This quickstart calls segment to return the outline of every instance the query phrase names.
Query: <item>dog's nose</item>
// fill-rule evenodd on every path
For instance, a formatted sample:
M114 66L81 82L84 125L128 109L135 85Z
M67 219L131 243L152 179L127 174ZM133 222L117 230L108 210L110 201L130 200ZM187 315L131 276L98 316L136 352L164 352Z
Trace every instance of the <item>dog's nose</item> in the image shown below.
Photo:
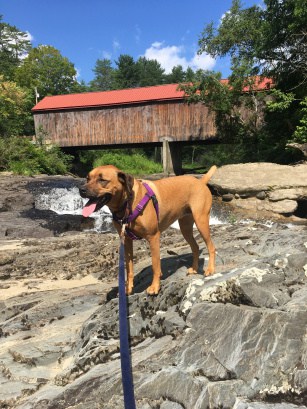
M79 193L81 197L86 196L86 187L85 186L81 186L80 188L79 186Z

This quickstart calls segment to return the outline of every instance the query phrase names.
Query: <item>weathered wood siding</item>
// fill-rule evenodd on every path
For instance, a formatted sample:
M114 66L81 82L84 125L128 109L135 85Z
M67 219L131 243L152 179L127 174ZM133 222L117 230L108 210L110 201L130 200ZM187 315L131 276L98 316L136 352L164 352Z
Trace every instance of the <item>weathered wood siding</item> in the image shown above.
M154 143L159 142L166 136L174 141L184 141L203 140L213 138L216 134L213 114L209 112L207 107L202 104L187 104L181 101L158 103L146 103L137 105L104 107L93 109L87 108L70 110L35 112L34 116L36 133L40 127L47 133L46 138L62 147L74 146L79 147L88 146Z

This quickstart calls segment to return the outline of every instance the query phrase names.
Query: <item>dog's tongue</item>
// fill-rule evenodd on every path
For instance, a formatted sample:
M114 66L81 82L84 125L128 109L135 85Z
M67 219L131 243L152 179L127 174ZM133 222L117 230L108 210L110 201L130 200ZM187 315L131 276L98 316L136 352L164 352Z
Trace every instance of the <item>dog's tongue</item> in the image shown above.
M82 215L85 217L88 217L95 211L97 203L95 201L89 200L86 204L82 211Z

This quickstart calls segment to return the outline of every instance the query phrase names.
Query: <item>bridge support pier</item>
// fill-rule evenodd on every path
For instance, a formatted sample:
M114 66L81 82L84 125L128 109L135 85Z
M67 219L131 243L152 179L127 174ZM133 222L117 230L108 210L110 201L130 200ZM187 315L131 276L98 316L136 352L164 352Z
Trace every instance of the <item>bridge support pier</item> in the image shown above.
M170 138L162 138L162 156L163 168L163 172L168 175L173 174L178 175L182 174L182 165L181 148L181 144L177 142L172 142Z

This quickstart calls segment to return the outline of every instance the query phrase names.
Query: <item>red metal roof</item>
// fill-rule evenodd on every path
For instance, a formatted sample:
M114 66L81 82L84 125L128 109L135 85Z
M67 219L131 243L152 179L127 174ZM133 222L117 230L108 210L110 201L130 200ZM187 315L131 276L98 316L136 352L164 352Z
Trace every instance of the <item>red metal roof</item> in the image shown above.
M152 101L161 101L179 99L183 99L185 92L177 90L179 84L166 84L168 85L163 85L147 87L97 92L51 96L43 98L32 110L33 111L55 110L62 109L67 109L104 106L128 104L138 103Z
M85 108L104 106L122 105L139 103L153 101L158 101L179 100L184 98L184 92L179 90L178 89L178 84L168 84L164 85L118 90L93 92L52 96L48 96L44 98L33 107L32 111L35 112L53 110ZM256 77L254 89L258 91L271 89L273 82L270 78L266 78ZM250 91L249 87L245 87L242 91L246 92ZM227 84L229 80L221 80L222 83Z
M263 91L271 89L274 85L273 79L271 78L264 77L258 76L253 76L255 77L250 77L251 79L250 84L245 86L242 91L244 92L257 91ZM223 84L228 84L230 80L226 79L222 79L221 82Z

